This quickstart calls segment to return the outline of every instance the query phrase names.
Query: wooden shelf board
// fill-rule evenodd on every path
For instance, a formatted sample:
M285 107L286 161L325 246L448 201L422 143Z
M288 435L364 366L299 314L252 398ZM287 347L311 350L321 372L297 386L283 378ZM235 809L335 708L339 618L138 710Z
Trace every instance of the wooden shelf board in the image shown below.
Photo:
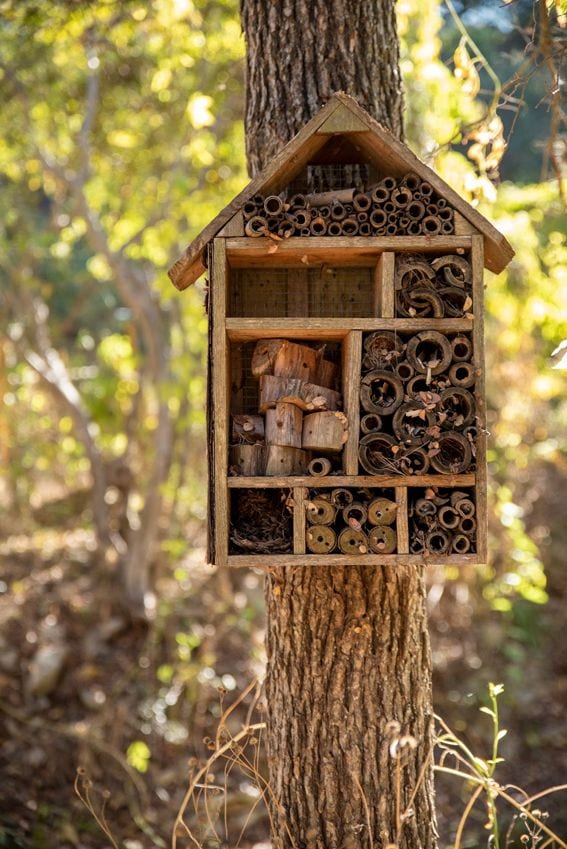
M248 488L279 488L302 487L319 488L356 487L362 488L425 487L433 486L448 487L465 487L474 486L476 477L474 473L457 475L435 475L405 476L401 475L383 476L370 476L366 475L352 476L327 476L323 477L301 476L255 477L234 476L228 478L228 486L233 489Z
M231 567L242 567L261 568L283 566L331 566L335 565L346 566L358 565L379 566L428 565L455 565L459 566L468 564L483 565L478 554L450 555L445 558L435 555L394 554L390 555L364 555L354 558L350 555L327 554L323 555L313 554L298 555L288 554L271 555L260 554L256 555L228 555L227 565Z
M464 332L473 330L473 321L469 319L449 318L338 318L226 318L226 330L231 341L249 341L262 338L279 337L302 339L323 339L330 341L342 340L350 331L363 331L386 330L415 333L425 330L439 330L443 332Z
M294 237L278 242L262 237L258 238L227 238L226 243L227 257L232 267L249 267L270 265L271 267L297 265L306 268L312 265L319 265L323 262L328 265L334 263L352 266L374 266L380 254L386 251L401 252L408 251L426 253L437 253L469 251L472 245L471 235L436 236L346 237Z

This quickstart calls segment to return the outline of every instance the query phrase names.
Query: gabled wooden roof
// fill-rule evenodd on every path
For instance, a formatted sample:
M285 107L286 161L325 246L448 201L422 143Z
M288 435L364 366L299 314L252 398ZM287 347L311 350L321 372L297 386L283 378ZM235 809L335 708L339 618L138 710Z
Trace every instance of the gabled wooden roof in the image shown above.
M310 162L333 135L348 137L360 151L385 174L397 177L412 171L431 184L484 238L485 264L491 271L498 273L506 267L515 253L505 238L489 221L466 202L440 177L430 168L420 161L410 149L376 121L349 96L343 93L336 93L329 101L274 158L271 163L246 186L210 223L196 238L169 270L169 275L176 288L183 290L193 283L205 270L203 255L207 245L242 207L244 203L257 194L277 194Z

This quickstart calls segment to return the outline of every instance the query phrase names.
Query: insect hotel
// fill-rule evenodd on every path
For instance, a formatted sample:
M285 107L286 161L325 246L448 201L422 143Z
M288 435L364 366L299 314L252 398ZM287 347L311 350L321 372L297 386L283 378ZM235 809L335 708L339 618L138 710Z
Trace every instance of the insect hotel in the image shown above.
M500 272L514 255L503 235L345 94L337 94L210 224L169 271L176 288L185 289L207 270L209 279L209 560L219 565L242 566L427 563L485 563L487 554L486 467L483 331L483 269Z

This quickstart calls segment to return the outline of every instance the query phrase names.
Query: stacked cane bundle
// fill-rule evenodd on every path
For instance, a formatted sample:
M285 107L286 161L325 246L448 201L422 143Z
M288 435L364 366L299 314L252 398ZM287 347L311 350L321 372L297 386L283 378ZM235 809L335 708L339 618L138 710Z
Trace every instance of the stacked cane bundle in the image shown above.
M442 256L432 260L423 255L399 254L396 256L395 275L396 305L396 316L411 317L472 317L472 272L470 262L463 257L455 254Z
M301 475L307 472L319 477L332 472L332 457L339 456L348 435L348 420L341 410L341 396L335 389L338 379L337 365L325 357L325 345L318 349L284 339L265 339L258 342L253 353L251 365L252 375L259 379L259 415L233 415L231 458L232 474L270 476ZM312 452L324 454L312 459Z
M442 474L461 474L474 468L476 428L476 407L473 393L476 373L471 361L473 348L470 334L442 334L436 331L423 331L414 335L377 331L365 336L360 399L362 410L359 458L362 468L370 474L422 474L436 472Z
M328 554L338 549L342 554L359 555L370 553L391 554L396 551L397 543L395 524L397 507L390 491L364 489L356 491L344 488L340 488L329 491L312 490L306 504L307 527L306 532L306 546L309 552L319 554Z
M268 196L256 195L243 205L246 235L252 237L270 236L277 239L284 239L293 236L372 236L453 234L454 230L454 212L445 199L437 195L430 183L423 181L415 174L411 173L401 178L387 177L364 191L354 187L313 194L294 194L287 200L285 194Z
M431 488L424 490L410 490L409 512L410 524L410 544L411 552L417 554L424 553L438 555L475 553L476 508L472 491L453 491L444 489Z

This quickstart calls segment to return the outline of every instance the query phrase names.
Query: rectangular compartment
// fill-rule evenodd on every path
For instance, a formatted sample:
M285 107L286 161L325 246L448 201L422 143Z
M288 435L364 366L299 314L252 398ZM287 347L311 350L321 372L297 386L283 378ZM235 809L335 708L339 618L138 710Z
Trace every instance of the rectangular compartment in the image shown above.
M304 516L306 553L331 556L335 554L358 558L367 554L390 555L398 552L397 518L398 504L394 490L390 488L332 487L322 488L316 486L306 489L302 504Z
M424 488L409 488L407 493L408 501L408 521L410 554L423 555L426 560L442 563L463 555L475 555L479 548L477 544L478 534L482 532L482 518L478 514L475 487L446 488L439 486Z
M269 556L293 553L294 525L293 515L294 505L292 491L288 489L235 489L230 492L229 555L248 555Z
M395 310L394 314L396 318L411 318L458 319L473 315L473 273L471 252L460 249L458 253L441 253L436 256L411 253L396 253L393 272L395 296ZM449 213L449 209L441 209L438 214Z

